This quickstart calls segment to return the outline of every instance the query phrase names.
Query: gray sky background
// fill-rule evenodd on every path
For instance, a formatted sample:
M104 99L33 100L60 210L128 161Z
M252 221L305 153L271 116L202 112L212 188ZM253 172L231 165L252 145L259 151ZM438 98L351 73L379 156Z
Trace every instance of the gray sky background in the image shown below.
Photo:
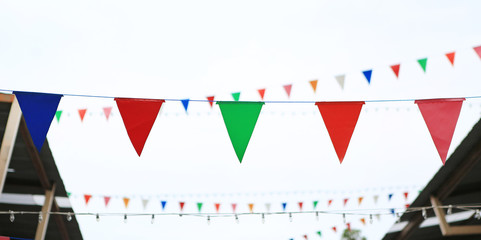
M265 100L288 100L281 85L293 83L291 100L342 100L405 99L474 96L480 95L481 61L471 48L481 44L479 1L248 1L236 2L214 1L140 1L1 1L0 6L0 89L129 97L206 99L210 94L221 100L231 100L230 92L242 91L241 100L259 100L257 89L267 87ZM281 202L288 202L288 211L297 211L296 203L303 200L306 210L312 210L312 200L319 200L319 210L404 207L403 191L410 191L410 201L442 165L421 115L413 102L368 103L364 106L344 161L340 166L317 108L312 104L266 104L262 111L242 164L238 164L217 105L212 110L207 103L191 102L187 115L179 102L166 102L153 127L141 158L137 157L112 99L64 97L59 107L64 113L60 122L53 122L48 136L52 150L76 211L81 212L161 212L159 200L168 200L166 212L178 212L178 201L186 201L185 212L197 212L195 202L204 202L204 212L214 212L214 202L221 202L221 212L231 212L231 202L238 203L239 212L248 212L247 203L255 203L255 211L265 211L264 204L269 202L273 211L281 211ZM213 219L209 227L205 218L171 217L159 218L151 225L149 217L131 217L126 225L120 217L104 217L97 223L93 217L77 217L85 239L128 239L132 238L191 239L301 239L304 234L316 240L315 232L321 230L325 239L340 238L330 228L344 229L341 216L322 216L319 222L311 215L295 216L292 224L286 216L268 216L266 224L262 224L259 216L242 217L237 225L232 218ZM450 150L450 154L480 117L481 100L468 99L463 106ZM364 227L357 216L347 218L354 228L360 228L369 239L380 239L396 219L386 216ZM341 90L333 77L339 74L346 74L345 90ZM111 117L107 122L102 112L104 106L115 106ZM416 60L428 56L427 72L423 73ZM400 78L396 79L389 66L401 62ZM444 54L456 50L455 68L451 66ZM361 71L373 68L371 85L367 84ZM86 207L81 196L84 192L96 195ZM318 90L315 95L307 81L319 78ZM103 204L102 195L115 195L107 209ZM88 107L87 115L81 124L77 110ZM123 207L121 196L132 197L129 209ZM142 209L141 198L151 199L147 209ZM344 197L351 198L346 209L341 205ZM387 193L395 193L392 202L387 202ZM373 204L372 195L380 195L378 204ZM362 205L357 205L358 196L366 197ZM327 200L333 198L334 204L327 209Z

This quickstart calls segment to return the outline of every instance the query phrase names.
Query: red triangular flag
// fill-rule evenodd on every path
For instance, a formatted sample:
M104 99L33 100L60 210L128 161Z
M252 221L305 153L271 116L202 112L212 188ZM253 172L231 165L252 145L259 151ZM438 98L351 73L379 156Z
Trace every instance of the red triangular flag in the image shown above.
M236 211L236 205L237 207L236 203L232 203L231 206L232 204L232 209L235 214Z
M347 226L348 231L351 231L351 227L350 223L346 223L346 228Z
M328 201L328 207L331 205L333 200L331 199L329 200Z
M287 94L288 98L290 98L291 88L292 90L292 84L287 84L289 85L285 85L283 86Z
M87 109L79 109L78 112L82 122L83 122L84 117L86 113Z
M337 233L337 229L334 225L334 227L332 227L333 231Z
M299 208L301 212L303 208L303 202L298 202Z
M342 163L348 147L352 135L359 117L362 107L364 104L363 100L358 102L316 102L327 129L332 142L339 159L340 163Z
M179 202L180 210L182 213L183 211L183 207L184 209L185 202Z
M406 201L408 200L408 195L409 193L408 192L404 192L404 196Z
M405 208L409 208L410 206L410 204L405 204Z
M106 206L107 207L111 198L112 197L106 196L104 196L105 207Z
M308 236L307 235L303 235L304 239L308 240Z
M84 197L86 205L88 205L89 200L91 199L92 195L85 194Z
M364 226L366 223L365 218L361 218L360 220Z
M452 138L460 112L464 98L454 98L452 99L439 99L417 100L415 102L418 106L424 119L444 166Z
M104 106L103 111L105 115L107 120L109 120L109 117L111 113L112 107L105 107Z
M347 198L346 198L342 201L344 202L344 205L345 207L349 199Z
M481 59L481 46L477 46L479 47L475 47L473 48L474 50Z
M358 203L360 206L363 200L363 197L359 197L358 199Z
M140 156L142 152L145 143L152 127L155 121L162 104L166 101L162 100L132 99L124 98L115 98L118 107L129 137L138 155Z
M398 64L390 66L397 78L399 77L400 64Z
M445 54L447 58L448 58L452 65L453 66L454 66L455 52L453 52Z
M264 100L264 96L265 92L266 89L258 89L258 92L261 98L261 100Z
M208 100L211 107L212 109L214 101L214 96L210 96L206 98L208 99L206 100Z
M220 203L215 203L215 207L217 214L219 212L220 208Z

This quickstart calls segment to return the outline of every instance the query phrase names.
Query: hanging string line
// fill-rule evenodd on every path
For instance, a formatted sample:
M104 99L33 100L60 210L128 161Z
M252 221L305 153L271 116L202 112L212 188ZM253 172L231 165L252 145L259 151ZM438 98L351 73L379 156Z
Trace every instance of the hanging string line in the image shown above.
M66 93L62 93L40 92L32 92L30 93L52 94L56 94L65 96L78 97L101 98L106 98L110 99L119 98L124 98L122 97L117 97L101 95L76 94ZM427 100L424 98L419 99L389 99L367 100L362 100L367 103L376 102L404 102L420 100ZM287 101L280 100L276 101L239 101L242 102L253 102L276 103L287 103L308 104L306 103L312 104L320 101ZM138 98L141 99L155 100L176 101L182 101L186 99L167 98L161 99L163 98ZM211 102L215 103L216 102L220 102L223 100L212 100L212 101L205 99L189 99L190 102L207 102L207 103ZM473 96L451 97L448 98L457 98L476 99L481 98L481 94L477 96ZM4 89L0 89L0 91L5 92L10 92L12 93L18 90ZM331 101L321 101L322 102L333 102ZM126 98L132 98L131 96Z

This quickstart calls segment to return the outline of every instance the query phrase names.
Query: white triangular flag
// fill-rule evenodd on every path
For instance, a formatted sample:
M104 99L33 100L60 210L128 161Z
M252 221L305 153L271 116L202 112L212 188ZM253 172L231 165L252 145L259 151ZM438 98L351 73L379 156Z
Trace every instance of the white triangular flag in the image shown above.
M144 209L145 210L149 202L149 199L142 199L143 210Z
M341 86L341 89L344 89L345 75L337 75L339 76L335 76L335 78L340 86Z

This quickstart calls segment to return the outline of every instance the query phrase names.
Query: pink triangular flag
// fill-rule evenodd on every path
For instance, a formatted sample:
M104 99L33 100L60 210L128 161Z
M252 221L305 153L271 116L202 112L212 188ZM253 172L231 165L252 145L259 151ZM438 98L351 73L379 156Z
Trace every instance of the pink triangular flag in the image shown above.
M455 54L455 52L449 52L451 53L447 53L445 54L448 59L452 65L453 66L454 66Z
M103 111L105 115L107 120L109 120L110 115L111 113L112 107L105 107L104 106Z
M91 200L92 195L84 194L84 197L86 205L88 205L90 198Z
M358 102L316 102L327 129L332 142L339 159L340 163L342 163L351 139L351 137L356 126L362 107L364 104L363 100Z
M79 109L78 111L81 121L82 122L83 122L87 109Z
M265 91L267 89L258 89L258 92L261 98L262 101L264 99Z
M474 50L481 59L481 46L478 46L473 48Z
M236 203L232 203L231 206L232 206L232 210L235 214L236 211L236 208L237 204Z
M444 166L451 141L455 130L456 125L460 112L464 98L454 98L452 99L439 99L417 100L415 102L418 106L424 119Z
M107 207L111 199L112 198L108 196L104 196L105 207Z
M290 98L291 91L292 87L292 84L287 84L289 85L285 85L283 86L287 94L288 98Z

